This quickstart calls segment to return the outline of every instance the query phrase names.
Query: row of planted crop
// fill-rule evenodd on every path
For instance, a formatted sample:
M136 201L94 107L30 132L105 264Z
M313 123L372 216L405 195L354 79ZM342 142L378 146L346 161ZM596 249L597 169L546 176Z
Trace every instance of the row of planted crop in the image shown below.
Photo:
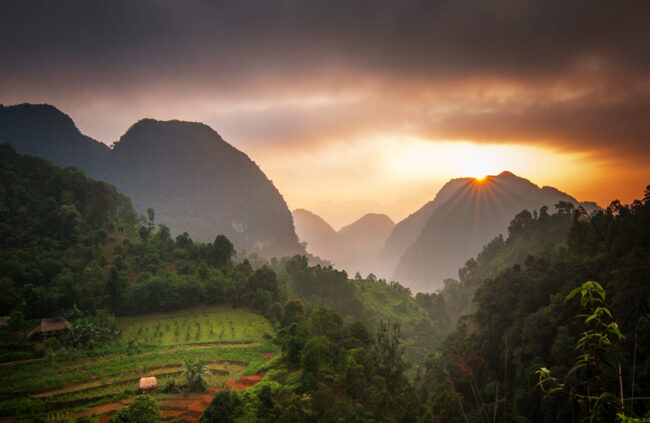
M126 356L105 357L96 361L88 362L80 366L74 361L50 362L46 361L31 363L28 369L23 368L18 373L3 375L4 382L0 387L0 399L24 393L41 392L59 386L86 380L92 377L98 378L103 382L118 379L124 375L143 369L180 363L187 359L208 361L218 359L249 363L258 363L265 358L260 354L275 350L274 346L266 344L244 348L232 348L216 344L210 347L177 349L171 348L163 348L136 355Z

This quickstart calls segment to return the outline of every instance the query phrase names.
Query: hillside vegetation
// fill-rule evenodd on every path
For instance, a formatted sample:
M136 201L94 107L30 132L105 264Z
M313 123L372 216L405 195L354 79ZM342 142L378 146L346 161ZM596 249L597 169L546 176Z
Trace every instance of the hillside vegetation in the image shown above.
M593 214L590 218L575 212L566 245L540 252L484 281L476 291L471 314L462 318L440 348L430 356L419 384L422 399L432 401L434 414L442 420L459 421L464 412L470 421L492 421L492 416L509 421L555 422L560 421L617 421L617 414L644 416L650 408L647 389L650 384L650 350L650 319L648 313L650 306L650 185L642 199L626 206L614 201L606 211ZM542 369L550 369L550 374L561 388L546 396L536 385ZM493 256L494 264L487 253L483 258L482 269L498 268L500 254ZM584 288L587 281L597 281L603 286L604 292ZM584 296L582 302L568 294L582 286ZM547 217L540 215L531 225L539 227ZM560 228L567 214L563 213L555 219ZM519 231L520 215L510 227ZM589 308L595 297L600 308ZM465 283L472 284L471 269ZM539 242L543 232L534 231ZM508 246L499 248L507 254Z
M1 329L3 361L19 360L0 367L5 383L0 391L1 416L39 416L57 420L82 418L91 412L112 413L133 402L134 383L141 375L158 375L166 390L186 392L193 384L171 380L198 359L218 376L208 379L208 389L220 386L249 386L245 375L258 370L267 371L268 382L240 398L245 405L242 416L268 412L284 421L315 421L323 418L413 420L426 413L405 373L399 326L381 321L399 315L404 307L415 315L421 312L406 289L380 281L349 281L346 273L328 267L308 266L306 256L273 261L254 270L248 260L233 262L234 248L226 236L218 235L212 243L194 242L186 232L173 239L167 226L155 224L155 210L147 209L147 216L137 219L127 199L105 184L94 182L75 169L60 169L41 159L16 154L11 147L3 145L3 171L13 177L2 179L11 201L15 191L23 197L5 204L19 208L23 198L31 198L35 206L20 219L8 220L7 232L29 235L26 246L8 236L2 252L15 258L19 270L41 265L40 256L60 261L39 279L27 277L20 272L9 273L1 281L12 295L4 298L3 309L12 314L8 326ZM63 337L35 345L26 342L25 334L43 317L65 315L72 324ZM54 231L47 225L50 212L68 206L80 209L79 216ZM66 193L86 184L95 184L109 193L107 198L90 196L77 203ZM400 293L398 301L383 309L378 298L393 290ZM368 303L359 317L372 323L376 336L355 318L355 304ZM270 320L249 316L241 321L239 307L246 307ZM348 317L344 321L335 310L321 306L321 301L336 303ZM264 361L277 350L273 341L284 353L264 366ZM116 211L95 216L99 201L110 205L100 210ZM175 411L164 396L152 399ZM28 169L43 178L31 179L20 169ZM177 311L198 306L194 315ZM71 371L71 367L83 363L82 372ZM40 186L54 180L57 188ZM306 303L292 295L309 296ZM352 292L349 302L340 295ZM45 209L35 207L43 202L50 206ZM215 306L226 314L214 315ZM341 406L332 410L332 400Z
M20 153L26 153L50 160L58 166L76 166L93 178L111 183L121 192L129 196L137 213L145 215L148 208L156 210L158 222L166 225L174 236L187 231L194 240L210 242L219 234L226 235L238 251L254 251L268 257L303 253L294 230L291 214L283 198L270 180L248 156L223 140L219 134L206 125L194 122L141 120L131 126L111 148L82 134L77 128L71 118L52 106L23 104L12 106L0 106L0 143L9 143Z
M210 243L196 242L186 233L173 237L166 225L157 225L154 209L137 218L128 199L107 184L91 180L74 168L60 169L41 159L19 155L9 145L1 145L1 221L2 312L11 316L1 329L0 416L84 422L94 412L116 423L130 420L144 404L156 411L152 421L177 418L208 423L228 421L307 422L351 421L412 422L549 422L578 420L640 422L648 412L650 310L650 186L641 199L626 207L615 201L608 209L587 215L567 201L558 203L554 215L546 208L520 211L508 225L508 237L497 236L459 270L459 281L448 279L442 292L413 294L408 288L372 275L351 277L331 266L311 265L305 255L266 260L256 255L237 257L230 239L220 234ZM62 337L35 344L26 342L26 335L41 317L65 316L71 324ZM165 391L149 397L136 397L135 381L145 374L159 377Z

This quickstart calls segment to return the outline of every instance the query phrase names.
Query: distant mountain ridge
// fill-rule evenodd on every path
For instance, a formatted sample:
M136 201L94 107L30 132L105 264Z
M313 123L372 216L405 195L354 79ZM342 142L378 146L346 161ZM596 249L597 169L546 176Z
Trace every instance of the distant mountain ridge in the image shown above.
M498 175L488 176L481 180L474 178L455 178L446 183L432 200L397 224L386 234L389 224L374 228L362 219L337 232L320 217L303 209L293 210L298 237L307 243L307 250L325 260L329 260L350 272L360 270L364 275L371 272L380 277L399 282L415 291L434 291L442 287L444 279L457 277L457 272L467 260L480 252L482 247L500 233L507 234L508 225L515 215L525 209L536 213L543 205L552 210L560 200L575 205L581 204L589 213L599 208L595 202L579 202L573 197L550 186L539 187L533 183L510 172L505 171ZM366 234L376 232L373 237L358 233L342 236L357 227L363 227Z
M392 274L392 278L416 291L432 291L441 287L444 279L457 276L457 271L467 259L477 254L483 246L499 233L506 233L509 222L516 214L525 209L533 212L544 206L551 208L558 202L563 201L576 205L581 204L573 197L554 188L546 186L541 188L529 181L507 171L495 176L488 176L482 180L467 178L457 179L440 202L436 197L437 208L429 205L429 211L433 210L414 241L404 250ZM595 203L583 203L584 207L590 212L596 207Z
M393 230L380 251L376 261L377 272L381 275L387 277L392 276L393 271L407 248L414 243L422 231L428 220L438 207L449 199L457 190L460 186L473 178L457 178L449 181L442 187L433 200L428 202L415 212L396 224Z
M305 209L297 209L292 212L293 216L295 229L300 241L307 244L306 250L324 259L331 259L335 251L338 234L323 218Z
M137 212L143 215L148 207L153 207L156 213L156 222L168 225L174 234L186 229L195 240L212 241L217 234L224 234L233 242L238 250L257 251L266 256L278 256L305 253L298 243L291 214L282 196L259 168L249 157L226 142L212 128L200 123L144 119L131 126L115 145L113 149L80 133L71 118L52 106L23 104L14 106L0 106L0 142L9 142L20 153L30 154L47 159L60 166L76 166L92 177L109 182L130 197Z
M300 240L307 243L307 251L325 260L329 260L337 267L346 270L351 277L357 270L365 275L376 271L374 267L374 260L382 246L393 229L395 224L389 217L383 214L369 213L352 223L342 228L337 232L323 219L312 212L302 209L295 209L293 213L296 231Z

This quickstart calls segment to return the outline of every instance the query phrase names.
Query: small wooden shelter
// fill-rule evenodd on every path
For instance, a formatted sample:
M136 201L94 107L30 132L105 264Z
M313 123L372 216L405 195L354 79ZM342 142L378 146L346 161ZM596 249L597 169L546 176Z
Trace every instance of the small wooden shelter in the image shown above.
M157 388L157 381L156 377L144 377L139 379L139 387L141 394L155 393Z
M58 317L56 318L51 318L41 319L40 323L27 335L27 340L38 342L53 337L62 336L67 328L71 327L71 324L64 318Z

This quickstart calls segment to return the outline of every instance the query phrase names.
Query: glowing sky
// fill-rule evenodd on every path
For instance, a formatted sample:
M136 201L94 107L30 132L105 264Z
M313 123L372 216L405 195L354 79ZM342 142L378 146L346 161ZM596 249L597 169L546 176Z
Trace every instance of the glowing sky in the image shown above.
M256 161L284 196L291 208L308 208L339 227L369 212L385 212L398 221L432 198L445 181L455 177L497 174L507 169L540 185L552 185L582 200L594 200L605 206L616 197L625 202L639 197L650 180L650 34L647 29L650 1L613 2L606 0L546 1L507 0L373 1L330 2L286 0L196 1L44 1L0 2L0 103L9 104L25 102L53 104L74 119L83 133L111 145L134 122L144 117L202 121Z

